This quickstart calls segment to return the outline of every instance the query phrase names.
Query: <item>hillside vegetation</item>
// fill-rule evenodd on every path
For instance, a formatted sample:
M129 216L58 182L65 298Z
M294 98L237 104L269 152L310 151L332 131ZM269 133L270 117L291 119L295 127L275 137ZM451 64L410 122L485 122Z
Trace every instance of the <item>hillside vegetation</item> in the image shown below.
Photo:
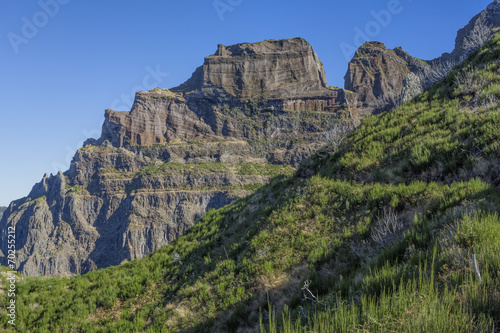
M495 35L483 48L477 51L442 82L396 110L367 118L338 148L326 147L307 160L293 176L279 176L250 196L206 215L191 229L168 246L140 260L70 278L26 278L18 282L18 332L175 332L258 331L277 332L492 332L500 329L500 194L499 190L500 148L500 35ZM476 257L481 280L474 271L472 255ZM9 331L8 319L3 312L0 323Z

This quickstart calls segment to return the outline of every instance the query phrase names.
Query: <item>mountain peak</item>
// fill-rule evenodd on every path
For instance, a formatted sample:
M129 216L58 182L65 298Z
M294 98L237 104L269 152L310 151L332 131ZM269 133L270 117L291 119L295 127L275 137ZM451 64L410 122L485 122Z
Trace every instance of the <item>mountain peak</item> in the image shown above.
M470 53L484 44L492 35L495 29L500 27L500 1L496 0L487 6L487 8L482 11L471 19L469 23L463 28L458 31L455 43L455 48L451 54L451 59L458 61L462 60Z
M106 120L104 124L101 139L88 142L101 144L107 140L116 147L132 145L149 145L162 144L178 140L213 141L225 140L229 138L248 139L251 134L243 129L241 124L231 124L235 119L225 119L226 115L221 114L221 109L251 110L255 114L267 111L302 111L323 112L342 117L348 116L346 99L343 90L327 87L326 76L322 63L310 44L303 37L278 40L267 40L255 43L242 43L226 46L219 44L215 53L204 58L204 64L195 71L190 79L178 87L167 89L156 88L151 91L137 93L131 112L119 112L106 109Z
M218 46L218 50L211 56L241 56L249 54L268 53L274 53L296 51L300 49L307 50L312 48L310 44L304 39L300 37L295 37L297 38L276 40L272 39L251 43L245 42L227 46L220 44Z
M310 44L304 38L292 38L294 39L270 40L254 43L242 43L226 46L219 44L216 53L205 58L204 64L195 71L190 79L178 87L170 89L173 91L186 93L196 91L200 91L207 95L226 95L238 98L252 98L264 95L272 97L296 97L312 92L317 92L326 89L326 75L322 63Z

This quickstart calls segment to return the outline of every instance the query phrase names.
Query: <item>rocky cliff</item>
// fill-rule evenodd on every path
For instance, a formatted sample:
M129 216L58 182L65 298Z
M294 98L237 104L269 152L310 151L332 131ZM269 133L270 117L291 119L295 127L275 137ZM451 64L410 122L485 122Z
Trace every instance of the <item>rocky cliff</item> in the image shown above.
M437 62L451 60L456 62L463 60L468 55L484 44L500 26L500 0L495 0L487 6L487 8L477 15L473 17L467 25L458 31L455 43L455 47L451 54L444 54L440 57L432 61Z
M199 141L217 141L233 138L249 140L262 137L266 126L279 127L281 133L286 132L293 135L291 118L282 116L305 111L319 112L329 117L334 114L337 118L348 117L348 107L343 89L332 89L327 86L323 65L310 45L302 37L286 40L270 40L252 44L246 43L229 46L219 46L215 54L205 58L204 65L196 70L191 78L179 87L138 93L131 112L119 112L106 109L106 119L99 145L107 140L117 147L139 145L150 145L192 140ZM272 121L268 124L266 119L270 115L281 117L280 124ZM255 120L258 126L247 126L249 120Z
M393 107L401 101L410 99L422 92L421 75L416 75L423 73L428 64L413 57L406 52L401 48L397 48L393 50L387 49L385 45L379 42L367 42L358 49L353 58L348 65L348 69L345 79L345 89L355 92L355 102L353 107L356 108L358 113L364 115L384 111Z
M352 122L343 91L327 87L323 66L310 45L302 38L220 47L215 54L205 58L205 62L186 83L176 88L138 92L130 112L106 110L101 139L90 139L75 155L68 171L43 177L27 197L11 203L0 221L0 249L5 252L7 227L16 226L18 271L27 276L45 276L78 274L140 258L167 244L180 235L208 210L219 208L247 195L276 175L292 173L296 165L320 147L328 143L335 144L339 133L352 129Z
M443 79L450 71L470 54L484 44L500 26L500 0L495 0L487 8L477 15L463 28L458 31L454 50L450 53L446 53L436 59L425 61L416 58L407 53L400 47L390 50L383 44L379 42L367 42L359 48L350 62L345 77L345 89L353 92L351 105L361 115L377 113L390 109L412 98L434 83Z
M263 95L280 99L288 97L297 97L318 94L323 96L326 85L326 76L323 66L316 53L307 41L301 38L283 40L270 40L259 43L245 43L229 46L219 45L216 53L206 58L203 66L197 69L190 80L173 90L182 92L201 91L206 95L223 93L233 97L252 98ZM251 58L251 63L247 60Z
M140 258L169 243L193 225L196 220L211 208L219 208L250 193L276 175L291 173L296 165L325 144L336 146L343 133L352 129L358 118L389 109L411 99L431 84L443 78L451 68L487 40L500 24L500 1L495 1L458 32L455 50L434 60L424 61L413 57L401 48L388 49L380 42L365 43L356 53L349 66L345 79L346 90L329 88L321 61L305 39L270 40L258 43L245 43L228 46L219 45L215 53L205 58L204 62L183 85L173 88L138 92L131 111L106 110L101 139L89 139L76 154L68 171L44 177L28 196L12 203L0 219L0 250L5 251L7 244L6 227L16 226L18 271L29 276L78 274Z

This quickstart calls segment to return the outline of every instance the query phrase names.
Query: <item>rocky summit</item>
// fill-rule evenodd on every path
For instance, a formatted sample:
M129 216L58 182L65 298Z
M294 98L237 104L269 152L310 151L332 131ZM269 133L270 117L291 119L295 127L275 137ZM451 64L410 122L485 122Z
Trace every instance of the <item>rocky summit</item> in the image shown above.
M381 42L367 42L358 49L348 66L348 70L344 78L348 97L352 97L351 106L354 112L362 116L388 110L400 105L416 96L431 85L445 78L448 73L474 51L483 45L500 27L500 1L494 1L487 8L477 15L463 28L458 31L454 50L450 53L446 53L435 59L426 61L413 57L400 47L389 49Z
M449 55L445 53L441 57L434 60L435 61L441 61L449 59L458 60L462 60L472 52L483 44L491 37L493 33L497 32L500 27L500 0L495 0L487 6L488 7L472 18L466 26L458 31L455 43L455 48Z
M326 76L323 66L316 53L308 42L301 38L283 40L270 40L259 43L245 43L229 46L219 45L216 53L206 58L203 66L197 69L190 80L173 90L187 92L200 90L205 94L218 94L223 93L234 97L247 98L254 98L264 94L268 96L278 98L293 98L313 95L320 96L329 95L325 90L326 84Z
M193 226L194 222L209 210L222 207L251 193L277 175L290 174L299 163L325 144L336 144L341 135L354 126L343 90L330 88L321 62L312 48L303 38L226 46L219 45L217 52L206 58L203 66L197 69L191 78L179 87L138 92L131 111L106 110L101 139L91 139L75 154L69 170L53 175L45 175L27 197L11 203L0 222L0 246L4 253L7 246L6 227L15 226L17 231L17 257L20 273L29 276L62 276L82 273L140 258L166 245Z
M348 66L348 70L345 79L345 89L355 92L355 101L353 106L363 115L380 112L389 109L397 104L401 101L405 101L410 99L422 92L422 87L421 76L414 73L422 74L428 65L424 62L411 56L401 48L397 48L393 50L387 49L383 43L377 42L367 42L358 49Z
M167 90L157 90L138 93L131 112L106 111L106 120L99 144L107 140L117 147L133 145L151 145L190 140L224 140L228 138L249 139L260 137L263 127L255 127L253 132L244 123L249 121L242 119L258 115L262 111L272 112L303 111L323 112L325 114L338 114L348 109L343 90L330 88L326 85L326 76L321 62L309 43L301 38L286 40L271 40L251 44L247 43L228 46L219 45L217 52L206 58L203 66L198 68L190 79L178 87ZM277 126L285 131L287 126Z

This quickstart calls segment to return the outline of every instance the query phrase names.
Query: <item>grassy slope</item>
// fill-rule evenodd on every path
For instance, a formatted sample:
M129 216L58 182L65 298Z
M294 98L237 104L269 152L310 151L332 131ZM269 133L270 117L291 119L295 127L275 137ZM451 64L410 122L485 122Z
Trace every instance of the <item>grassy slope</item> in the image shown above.
M450 74L449 79L395 111L366 119L334 155L319 152L303 166L317 174L304 180L298 176L278 177L251 196L222 209L210 212L182 237L144 259L69 279L28 278L18 283L18 330L42 332L83 331L88 332L143 331L152 332L189 330L210 332L259 329L273 331L284 327L289 331L303 331L305 326L314 332L364 330L372 332L392 331L425 332L490 330L500 325L500 225L500 193L494 185L500 151L499 115L500 81L497 64L500 53L500 36L495 36L487 46L472 56L461 71ZM476 254L483 281L478 283L471 265L471 254ZM466 77L468 65L476 74L463 84L454 78ZM306 280L317 301L303 287ZM7 327L7 317L1 315L0 324Z

